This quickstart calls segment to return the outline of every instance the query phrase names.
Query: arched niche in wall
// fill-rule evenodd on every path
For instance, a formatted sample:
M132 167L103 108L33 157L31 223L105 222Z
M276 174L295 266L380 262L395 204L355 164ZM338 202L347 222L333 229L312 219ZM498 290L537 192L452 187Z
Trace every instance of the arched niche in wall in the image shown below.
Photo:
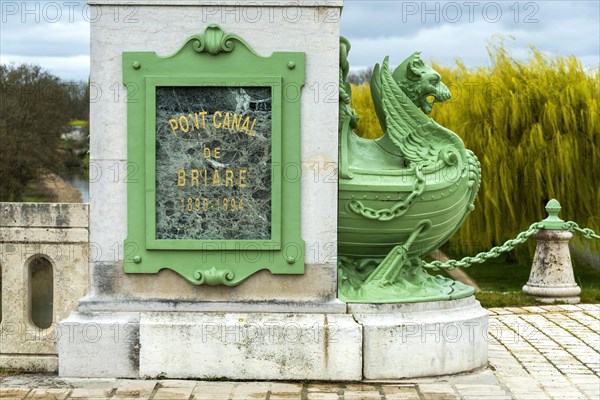
M35 256L29 260L28 264L29 292L29 315L32 323L37 327L41 329L47 329L52 325L53 319L53 304L54 300L53 269L52 263L46 258L42 256Z

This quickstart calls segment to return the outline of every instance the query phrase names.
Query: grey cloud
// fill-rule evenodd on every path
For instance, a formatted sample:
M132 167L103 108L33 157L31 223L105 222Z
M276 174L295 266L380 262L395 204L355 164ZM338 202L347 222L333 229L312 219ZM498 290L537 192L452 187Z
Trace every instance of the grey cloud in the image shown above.
M545 1L539 2L467 2L445 2L377 1L347 0L342 19L342 34L347 36L353 44L350 60L353 67L369 66L381 61L386 54L398 55L398 59L391 62L399 62L415 50L422 49L424 58L432 58L443 64L452 64L458 57L469 66L485 65L489 63L486 46L493 37L498 35L506 37L506 46L515 58L526 58L529 44L550 55L575 55L586 65L599 65L600 41L599 2L590 1L560 2ZM462 7L462 17L457 19L458 13L449 14L453 8ZM466 4L470 4L472 13L467 12ZM502 10L493 15L492 10ZM482 13L487 5L487 14ZM426 6L429 13L423 13Z
M341 20L341 33L352 41L350 59L352 67L369 66L381 61L386 54L392 55L391 63L397 63L417 49L423 50L424 59L433 59L444 64L451 64L458 57L469 66L485 65L489 62L485 44L495 35L515 36L516 40L506 40L515 57L526 57L529 44L550 55L575 55L586 65L597 68L600 63L600 2L596 1L464 1L421 1L346 0ZM70 11L67 5L73 1L16 1L0 0L3 13L0 22L0 62L27 60L50 68L60 76L72 78L76 76L86 79L89 73L89 16L85 12L85 0L78 0ZM30 10L37 3L41 11L45 4L55 3L62 5L61 18L56 22L49 21L55 16L49 11L41 14L38 23L35 15L25 15L20 11L14 15L5 6L10 3L20 5L27 3ZM120 20L129 14L121 9ZM105 18L116 18L113 14L101 16Z

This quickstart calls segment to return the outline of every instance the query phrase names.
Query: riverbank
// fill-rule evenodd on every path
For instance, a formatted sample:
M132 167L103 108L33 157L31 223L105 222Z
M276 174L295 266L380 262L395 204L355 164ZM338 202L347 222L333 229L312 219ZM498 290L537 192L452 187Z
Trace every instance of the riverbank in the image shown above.
M26 201L41 202L72 203L81 203L83 200L81 192L73 187L58 175L49 172L42 175L39 181L31 183L28 187L26 194Z

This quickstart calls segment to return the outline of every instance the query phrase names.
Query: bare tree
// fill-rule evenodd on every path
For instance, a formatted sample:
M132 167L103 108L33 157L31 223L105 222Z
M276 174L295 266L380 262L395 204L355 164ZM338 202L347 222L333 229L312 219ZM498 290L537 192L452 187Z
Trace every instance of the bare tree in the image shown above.
M68 94L60 80L36 65L0 65L0 201L22 201L28 183L38 178L39 175L49 171L58 172L62 166L61 156L57 151L62 128L69 122L69 103Z

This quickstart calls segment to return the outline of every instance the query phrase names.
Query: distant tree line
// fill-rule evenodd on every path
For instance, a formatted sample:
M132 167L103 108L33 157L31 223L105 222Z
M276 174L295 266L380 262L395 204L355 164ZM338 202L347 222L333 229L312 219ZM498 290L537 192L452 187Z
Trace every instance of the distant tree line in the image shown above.
M347 81L354 85L360 85L364 83L369 83L373 72L373 67L362 68L364 69L354 70L350 70L349 75L348 73Z
M64 82L36 65L14 65L0 65L0 201L22 201L28 184L38 179L40 175L50 172L59 174L64 165L63 158L59 150L61 133L68 129L69 121L75 119L88 121L89 111L89 90L86 82Z
M63 81L62 84L67 92L68 99L69 117L70 120L78 120L89 121L89 100L90 96L89 85L86 81Z

